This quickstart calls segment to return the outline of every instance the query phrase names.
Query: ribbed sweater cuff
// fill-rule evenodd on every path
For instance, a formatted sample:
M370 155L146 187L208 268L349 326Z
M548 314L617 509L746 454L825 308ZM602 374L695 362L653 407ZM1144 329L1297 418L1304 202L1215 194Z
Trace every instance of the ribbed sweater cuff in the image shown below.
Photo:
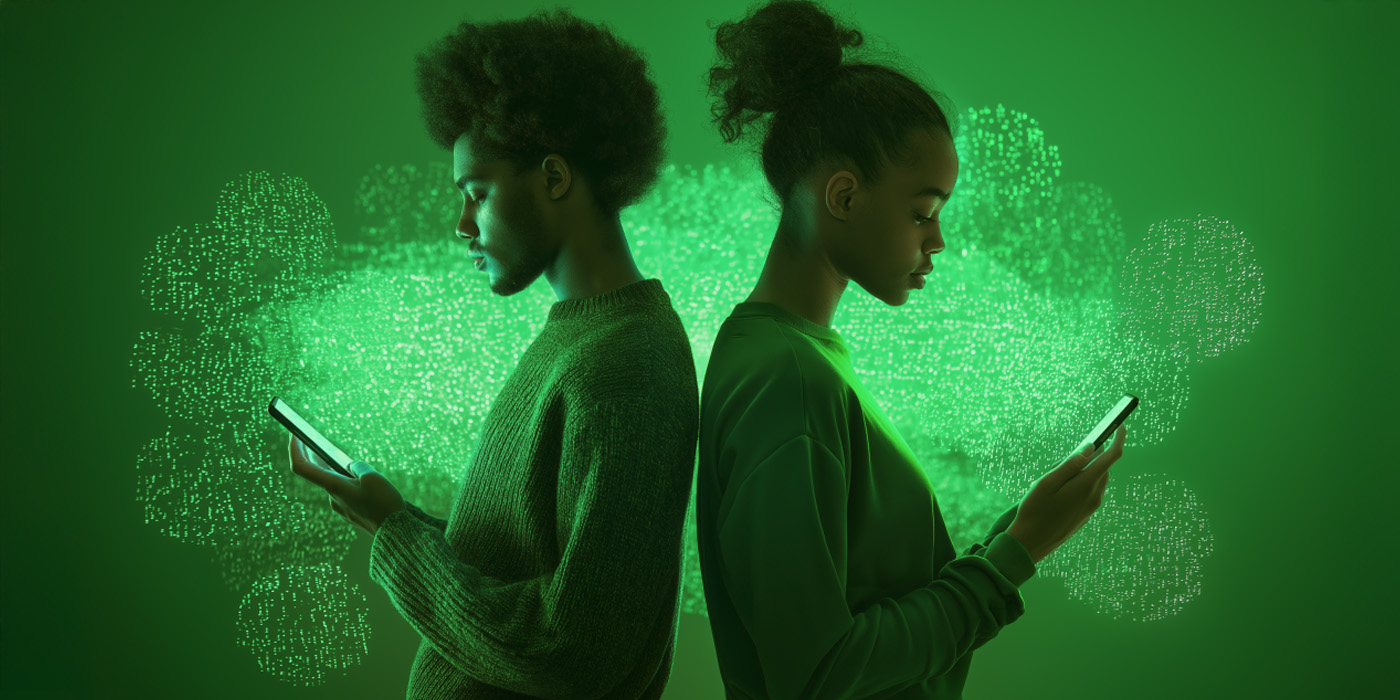
M1016 538L1008 533L1002 532L995 536L988 547L979 554L988 560L1014 585L1019 587L1035 574L1035 565L1024 545Z
M370 574L372 579L395 592L392 582L405 563L405 553L411 550L414 538L428 532L433 532L441 536L441 532L434 529L414 516L406 507L389 515L381 524L377 530L372 541L370 557Z

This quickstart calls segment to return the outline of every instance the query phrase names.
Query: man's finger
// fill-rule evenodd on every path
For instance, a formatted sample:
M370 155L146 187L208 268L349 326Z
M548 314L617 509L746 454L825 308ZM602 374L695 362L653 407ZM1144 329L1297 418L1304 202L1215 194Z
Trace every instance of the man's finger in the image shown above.
M322 468L309 460L300 442L294 435L289 443L289 450L293 472L334 495L341 495L345 493L349 485L349 480L335 472Z

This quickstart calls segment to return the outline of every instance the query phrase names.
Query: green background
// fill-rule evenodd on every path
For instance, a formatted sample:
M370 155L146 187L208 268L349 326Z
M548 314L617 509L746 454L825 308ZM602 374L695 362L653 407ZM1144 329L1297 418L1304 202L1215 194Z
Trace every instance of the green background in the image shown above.
M1105 186L1124 219L1130 248L1157 220L1209 214L1232 221L1254 244L1267 288L1261 321L1247 343L1191 370L1191 397L1172 439L1132 455L1135 469L1180 475L1207 507L1216 544L1203 573L1203 593L1175 616L1151 623L1115 622L1066 597L1057 582L1034 578L1022 589L1029 612L976 654L966 692L968 698L1364 697L1394 684L1395 453L1397 194L1397 53L1400 1L1186 2L1129 8L1117 3L833 3L829 6L905 56L962 108L1002 104L1034 115L1064 160L1064 176ZM463 19L513 18L543 4L423 3L363 8L344 3L0 2L0 300L3 305L3 522L0 693L12 698L325 698L402 696L417 637L367 575L368 539L360 538L342 563L369 598L373 635L365 664L316 688L294 687L258 671L253 656L235 644L236 605L207 549L169 539L142 522L132 463L139 445L165 429L160 411L132 387L131 348L152 317L138 294L139 267L159 234L207 216L222 184L242 171L265 170L304 177L344 227L361 177L376 164L424 163L446 157L424 135L412 82L412 57ZM747 4L717 0L658 12L645 2L578 2L568 5L583 18L603 21L646 54L663 94L673 162L699 165L743 159L710 128L701 77L712 56L708 22L741 16ZM668 699L722 697L705 618L685 615Z

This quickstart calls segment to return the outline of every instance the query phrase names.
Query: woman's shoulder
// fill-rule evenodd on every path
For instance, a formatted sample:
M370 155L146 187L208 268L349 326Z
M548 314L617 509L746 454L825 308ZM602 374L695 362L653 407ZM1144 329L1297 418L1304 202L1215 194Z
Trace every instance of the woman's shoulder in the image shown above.
M717 335L705 374L706 392L761 394L788 398L805 404L838 398L846 393L847 383L832 356L818 341L787 325L761 318L727 320Z

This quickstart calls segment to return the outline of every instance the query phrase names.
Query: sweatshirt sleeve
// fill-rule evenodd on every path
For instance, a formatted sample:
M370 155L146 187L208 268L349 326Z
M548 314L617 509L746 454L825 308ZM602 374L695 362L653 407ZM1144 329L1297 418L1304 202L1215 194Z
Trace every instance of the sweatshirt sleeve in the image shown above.
M662 659L643 659L644 647L659 625L669 634L673 620L663 614L674 611L680 564L679 547L690 483L689 466L693 465L695 428L644 399L610 400L566 413L559 476L559 547L563 554L556 568L537 578L502 580L488 576L469 562L460 561L441 531L405 510L389 515L374 537L370 559L370 576L386 590L395 606L422 637L460 672L483 682L531 697L564 699L603 697L639 670L640 663L661 665ZM640 669L650 679L657 669Z
M998 518L982 541L973 545L965 552L963 556L976 555L986 556L993 542L997 542L1000 554L1011 559L1020 560L1009 565L1021 568L1027 568L1034 573L1034 563L1028 552L1020 542L1008 534L1003 535L1014 521L1019 509L1019 501ZM970 650L976 650L995 637L1000 632L1000 627L979 635ZM999 537L1005 541L998 541Z
M441 532L445 532L447 524L445 519L434 517L412 503L405 502L405 507L414 517Z
M1023 552L1009 551L1005 540L994 535L984 555L966 555L950 561L929 584L897 598L886 598L863 610L849 610L846 601L847 482L843 463L821 443L805 435L787 441L751 469L718 514L722 577L759 658L768 695L772 699L861 698L893 690L945 674L977 642L1017 619L1025 611L1017 587L1034 573Z

